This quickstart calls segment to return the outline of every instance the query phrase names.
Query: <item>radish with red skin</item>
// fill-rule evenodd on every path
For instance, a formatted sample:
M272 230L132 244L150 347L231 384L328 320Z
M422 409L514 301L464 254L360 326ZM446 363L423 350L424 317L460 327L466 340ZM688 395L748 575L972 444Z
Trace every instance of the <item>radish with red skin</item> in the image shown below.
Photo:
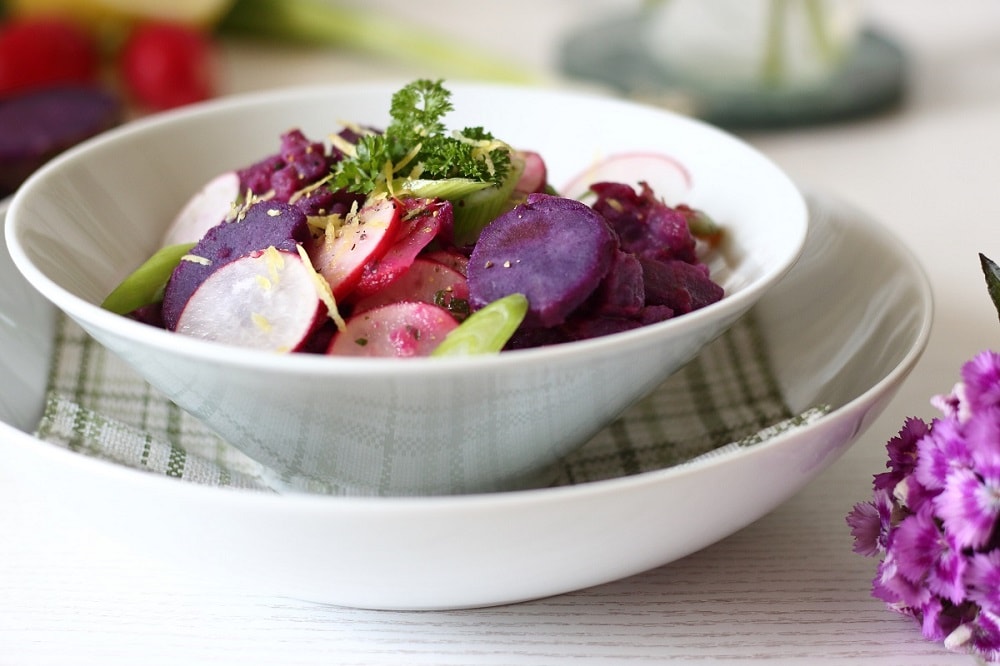
M449 312L438 306L420 302L401 302L385 305L351 317L346 323L345 329L335 334L327 354L336 355L374 357L395 357L400 358L429 356L433 351L458 324Z
M432 260L442 264L454 270L464 276L468 276L468 256L453 249L444 249L426 253L421 256L425 259Z
M398 201L404 208L396 236L391 246L381 257L369 262L364 268L359 281L352 294L352 298L363 299L372 296L388 286L409 270L417 256L437 236L442 224L450 224L452 209L450 202L424 199L403 199Z
M660 153L636 151L612 155L601 160L587 168L564 185L559 191L563 195L576 199L581 199L586 196L591 185L600 182L619 182L637 186L640 181L645 182L655 191L662 196L668 194L673 198L680 198L692 188L691 175L683 165L667 155Z
M406 301L416 301L442 305L455 300L468 301L469 294L467 280L462 274L438 262L417 258L410 267L388 286L355 303L353 313L357 314L390 303Z
M311 232L305 215L298 209L287 204L263 201L250 206L232 221L223 222L211 228L189 253L189 259L182 259L172 274L164 293L162 314L165 325L170 331L175 329L181 314L189 299L202 282L214 272L232 261L272 246L281 251L297 252L297 246L311 237Z
M306 343L325 318L326 309L317 291L314 273L296 251L280 251L271 247L238 258L215 271L201 283L186 304L177 322L176 331L193 337L267 351L280 352L298 351Z
M471 308L475 310L512 293L523 293L530 303L525 325L549 327L560 324L593 293L610 269L617 247L617 239L605 219L588 206L576 200L537 193L528 196L527 201L497 218L485 227L470 257L468 272Z
M9 18L0 23L0 95L7 97L28 91L68 85L88 85L97 83L100 67L100 56L97 42L83 27L72 21L55 16Z
M315 269L327 280L334 298L339 301L351 293L361 279L363 271L369 263L380 260L396 237L401 215L401 206L390 198L378 198L364 205L356 214L348 215L341 226L306 242L306 249Z
M515 187L515 191L524 194L526 194L545 191L548 184L547 177L547 166L539 153L532 151L517 151L524 163L524 167L519 180Z
M216 57L214 44L208 34L189 26L168 21L153 20L133 25L118 55L118 65L121 79L130 96L141 105L152 110L165 110L208 99L214 95L216 84Z
M184 206L174 219L167 231L161 245L166 246L189 242L198 242L210 229L226 219L233 211L234 205L242 196L240 178L236 172L230 171L217 176L204 185Z

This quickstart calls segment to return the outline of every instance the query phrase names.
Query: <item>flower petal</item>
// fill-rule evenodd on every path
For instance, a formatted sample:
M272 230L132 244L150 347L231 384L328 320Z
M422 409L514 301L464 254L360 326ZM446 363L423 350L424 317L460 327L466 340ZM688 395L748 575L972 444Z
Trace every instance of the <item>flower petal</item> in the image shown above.
M851 533L854 538L853 552L867 556L875 556L879 551L879 538L881 531L881 523L878 509L873 502L857 503L845 520L851 529Z
M981 409L993 407L1000 407L1000 354L993 351L988 350L979 353L972 359L963 365L961 373L965 388L965 398L968 402L970 409L973 413Z
M972 455L960 424L953 420L943 420L937 419L932 422L930 434L918 442L918 457L914 472L915 477L928 489L938 490L944 487L946 478L951 471L957 468L968 468L972 466Z
M934 499L934 505L947 533L953 537L957 546L961 548L971 547L976 548L983 546L992 534L997 517L1000 512L1000 487L986 484L970 469L955 469L948 475L944 491Z

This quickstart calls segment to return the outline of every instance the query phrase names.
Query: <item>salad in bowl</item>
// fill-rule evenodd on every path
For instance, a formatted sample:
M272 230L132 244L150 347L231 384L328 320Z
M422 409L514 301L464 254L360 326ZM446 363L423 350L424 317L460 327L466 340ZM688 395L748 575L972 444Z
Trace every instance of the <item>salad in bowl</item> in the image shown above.
M12 200L4 230L14 265L39 292L168 398L270 471L276 489L354 495L430 495L503 491L542 484L556 461L581 445L666 379L752 307L793 266L806 240L807 214L803 196L780 168L748 144L716 128L671 112L593 93L504 85L418 81L301 87L222 98L126 123L65 152L31 175Z
M215 176L183 206L167 229L158 251L104 300L105 308L181 334L275 352L306 352L353 356L413 357L496 352L587 339L666 320L712 304L724 296L699 257L698 243L718 243L722 232L705 213L682 203L672 206L656 195L642 171L679 168L663 155L661 164L615 157L587 168L592 181L578 199L560 194L549 181L544 155L513 147L479 126L449 131L442 119L452 109L451 94L442 81L417 80L396 91L391 100L391 121L384 130L351 123L325 141L311 139L296 127L283 133L273 153ZM598 179L623 173L623 162L637 167L638 184Z

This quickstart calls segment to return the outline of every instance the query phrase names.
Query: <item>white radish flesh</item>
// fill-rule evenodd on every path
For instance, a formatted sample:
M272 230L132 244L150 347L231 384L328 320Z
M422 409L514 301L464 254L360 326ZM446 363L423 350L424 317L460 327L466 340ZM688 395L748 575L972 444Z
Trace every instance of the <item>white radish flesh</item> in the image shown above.
M241 197L240 180L236 172L226 172L209 181L204 187L187 202L174 219L164 236L161 246L167 246L184 243L193 243L199 241L209 229L222 222L232 212L234 203Z
M331 355L378 357L418 357L429 356L448 334L458 326L456 320L444 309L431 304L415 302L401 302L387 305L353 316L348 320L344 329L335 335L327 353Z
M273 247L235 260L213 272L196 290L181 313L176 330L181 333L208 340L276 352L298 351L323 319L325 308L317 292L314 274L297 253L277 250Z
M341 300L352 291L359 281L366 265L381 258L396 237L400 218L399 206L392 199L380 199L365 206L355 215L350 215L336 233L323 235L309 242L306 248L314 267L328 282L335 299Z

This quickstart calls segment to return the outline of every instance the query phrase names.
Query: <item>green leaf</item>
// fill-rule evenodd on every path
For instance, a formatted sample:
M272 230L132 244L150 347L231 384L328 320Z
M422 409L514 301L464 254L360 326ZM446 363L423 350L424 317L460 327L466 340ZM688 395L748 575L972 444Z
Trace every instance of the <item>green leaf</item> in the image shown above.
M988 292L993 303L998 313L998 317L1000 317L1000 266L981 253L979 255L982 269L985 277Z
M161 301L165 287L174 269L185 255L194 247L196 243L185 243L164 247L155 253L137 269L123 280L105 299L101 307L117 314L125 315L140 307Z
M467 128L461 132L447 133L443 118L452 109L451 94L444 86L442 80L418 79L398 90L392 97L390 115L392 119L382 134L366 135L358 141L354 155L338 162L334 169L331 187L364 194L386 189L386 179L434 180L467 179L499 186L506 181L511 170L511 148L480 127Z

